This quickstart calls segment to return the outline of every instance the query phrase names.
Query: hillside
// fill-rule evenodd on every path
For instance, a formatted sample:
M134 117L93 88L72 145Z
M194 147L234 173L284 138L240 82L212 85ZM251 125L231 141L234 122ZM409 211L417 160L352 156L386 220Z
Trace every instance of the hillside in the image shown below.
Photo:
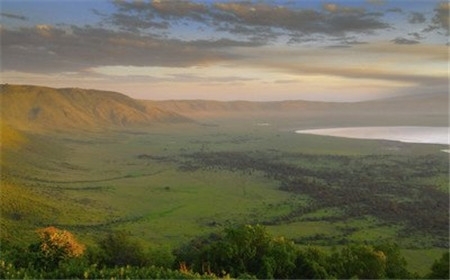
M224 119L257 118L309 122L313 125L339 125L343 126L362 125L420 125L443 126L448 125L449 107L449 98L447 92L438 94L430 94L412 95L360 102L319 102L295 100L289 101L263 102L235 101L226 102L199 100L141 101L148 106L155 106L161 109L175 111L188 117L196 119Z
M410 95L367 101L355 103L354 106L355 111L371 113L383 113L410 114L433 115L448 115L449 103L449 97L448 93L431 93L427 94Z
M26 130L61 130L77 128L87 130L109 127L124 127L142 125L147 125L157 122L167 123L188 121L188 119L178 114L160 109L153 106L144 106L136 100L119 93L74 88L58 89L34 86L1 85L1 106L2 122L14 127Z
M7 125L2 123L0 127L0 147L3 148L16 148L21 145L25 143L26 143L27 139L25 135L17 130Z
M299 101L281 101L263 102L241 101L220 101L198 100L170 100L166 101L142 101L145 105L156 106L161 109L172 110L191 117L223 117L232 116L236 117L254 114L271 114L269 113L282 114L288 112L299 112L310 113L330 110L342 103L321 102Z
M209 115L222 115L236 113L249 113L266 112L264 113L276 112L280 113L287 112L306 112L353 113L358 112L363 114L384 112L397 113L447 115L449 98L447 93L431 94L412 95L359 102L324 102L295 100L264 102L238 101L228 101L186 100L150 101L143 101L144 104L156 106L162 109L173 110L183 114L196 116Z

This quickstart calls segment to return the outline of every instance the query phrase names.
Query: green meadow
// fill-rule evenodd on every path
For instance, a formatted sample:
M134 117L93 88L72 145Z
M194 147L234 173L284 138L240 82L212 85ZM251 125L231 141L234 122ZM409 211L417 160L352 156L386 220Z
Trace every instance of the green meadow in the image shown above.
M241 122L210 121L202 123L178 124L126 130L71 133L53 132L45 135L26 134L28 141L18 149L6 150L2 156L2 218L2 238L14 242L27 242L33 239L36 228L52 225L75 233L83 242L92 243L101 235L114 230L123 230L147 245L177 247L196 237L219 231L227 226L238 224L262 224L273 234L290 238L300 245L314 245L329 249L353 243L374 244L385 241L393 241L400 245L412 272L426 273L432 262L448 250L448 199L435 200L440 197L448 198L448 154L441 152L442 145L409 144L389 141L359 140L296 134L292 130L302 128L297 123L260 125L258 120L248 119Z

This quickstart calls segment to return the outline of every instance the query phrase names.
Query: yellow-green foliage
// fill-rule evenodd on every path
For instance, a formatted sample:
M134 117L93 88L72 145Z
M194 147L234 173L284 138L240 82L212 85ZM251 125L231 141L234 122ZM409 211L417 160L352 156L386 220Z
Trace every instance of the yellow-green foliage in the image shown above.
M0 199L1 203L0 207L1 223L1 230L0 232L2 240L4 239L12 241L22 241L26 239L30 240L33 236L33 228L32 224L41 222L47 218L51 217L52 213L55 208L51 206L51 201L48 201L34 194L28 189L2 181L0 192Z
M27 139L22 133L8 125L1 123L0 136L0 146L2 149L9 148L17 148L21 145L26 143Z
M7 240L16 243L22 243L36 239L34 231L37 226L44 224L64 224L94 222L103 218L105 214L98 210L87 207L83 207L75 202L69 200L62 204L57 198L40 193L34 188L26 187L2 181L0 192L0 207L1 225L0 236L1 240Z
M82 255L85 250L85 246L79 243L71 233L65 230L61 230L55 227L51 226L37 230L40 240L40 249L45 256L53 256L58 255L57 257L62 259L69 258L78 257Z

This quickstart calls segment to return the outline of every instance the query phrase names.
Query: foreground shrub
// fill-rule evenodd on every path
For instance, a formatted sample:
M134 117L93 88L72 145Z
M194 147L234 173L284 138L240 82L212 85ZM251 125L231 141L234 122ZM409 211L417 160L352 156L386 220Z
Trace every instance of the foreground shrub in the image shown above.
M128 233L121 231L116 231L109 234L98 242L99 250L90 252L95 256L92 256L93 262L97 263L100 265L109 267L130 265L133 266L140 266L149 265L149 260L143 246L136 240L131 239Z
M191 249L191 256L185 253L190 250L185 248L183 257L189 261L195 271L200 272L211 272L217 275L224 275L228 274L232 277L255 276L259 278L288 278L295 267L296 250L293 243L282 238L274 238L268 234L264 227L259 225L253 226L249 225L226 228L223 235L214 236L214 240L190 244L200 246Z
M449 252L447 252L442 255L440 259L435 261L432 266L431 268L431 272L428 276L428 278L433 279L450 279L450 275L449 268L450 264L449 263Z
M284 238L274 238L260 225L244 225L226 228L222 232L213 234L206 238L197 238L176 251L176 262L173 255L166 247L154 247L146 251L141 244L123 232L112 232L99 241L98 246L90 246L87 251L69 232L50 227L38 231L40 240L26 249L8 243L2 244L0 260L0 279L65 279L69 278L86 279L128 278L133 279L208 279L220 277L224 278L271 279L349 279L392 278L401 279L420 278L415 274L407 272L405 259L401 256L399 246L389 243L374 246L353 244L328 253L316 247L300 248L291 241ZM431 266L431 273L426 277L445 279L449 279L449 254L446 253Z
M74 279L218 279L214 274L201 274L195 273L189 270L175 270L159 267L152 266L146 267L137 267L127 266L108 268L101 268L96 265L82 266L66 263L55 269L46 271L34 268L17 268L10 263L0 260L0 279Z
M317 248L313 247L309 247L298 251L297 256L295 262L295 269L291 277L297 279L326 279L331 278L328 271L329 261L329 256L325 253Z
M333 254L330 259L330 263L332 263L331 272L334 273L337 278L344 279L356 278L359 279L378 279L385 278L386 266L386 256L383 251L377 250L371 246L365 245L350 245L342 249L340 253Z
M413 276L407 269L407 262L405 258L401 254L400 249L398 245L393 243L387 242L388 243L379 244L373 247L376 250L381 251L385 254L386 258L385 271L385 277L393 279L404 279L413 278Z
M66 261L70 259L80 257L85 252L85 246L77 241L73 235L70 232L53 227L49 227L37 230L39 238L39 242L31 245L29 249L32 256L31 258L34 265L43 269L47 270L56 268L62 261Z

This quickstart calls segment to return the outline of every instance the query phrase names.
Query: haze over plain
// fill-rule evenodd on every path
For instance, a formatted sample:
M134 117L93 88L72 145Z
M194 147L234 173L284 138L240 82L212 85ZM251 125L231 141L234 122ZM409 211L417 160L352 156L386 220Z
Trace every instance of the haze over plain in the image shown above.
M138 99L192 99L269 101L299 99L329 101L355 101L418 93L444 93L448 91L448 60L449 4L445 1L255 1L114 1L50 1L7 1L2 1L1 21L2 83L43 85L54 87L77 87L119 91Z

